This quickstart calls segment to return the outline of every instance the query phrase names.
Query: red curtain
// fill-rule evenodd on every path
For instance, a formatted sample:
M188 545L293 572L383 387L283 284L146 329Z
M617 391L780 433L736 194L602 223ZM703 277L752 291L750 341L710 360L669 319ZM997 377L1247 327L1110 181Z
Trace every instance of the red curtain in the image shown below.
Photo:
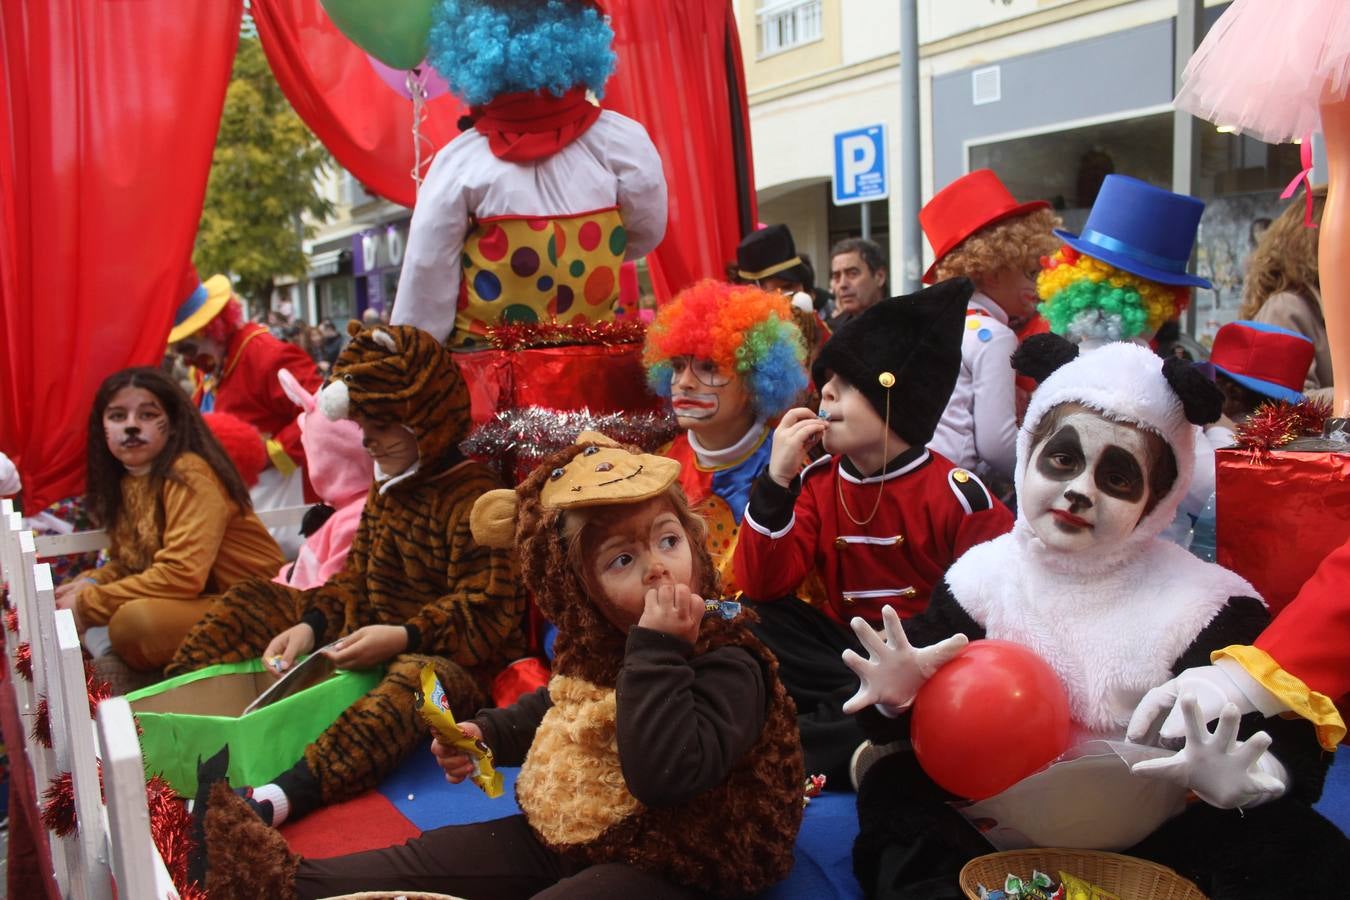
M0 369L0 447L19 465L30 510L83 490L83 424L96 383L117 368L159 360L197 226L221 106L237 41L241 0L187 3L174 0L18 0L0 5L0 31L6 87L0 112L0 328L5 350ZM754 220L753 196L739 196L738 184L751 184L748 137L738 144L732 120L748 135L734 18L728 0L608 0L620 62L604 103L645 123L663 157L671 196L669 233L652 258L654 286L661 299L700 277L721 276L746 222ZM338 33L315 0L254 0L252 7L266 53L284 91L301 116L344 166L373 191L407 206L413 202L411 104L380 83L361 51ZM430 103L424 129L430 154L458 133L459 103L445 96ZM736 147L744 149L738 181Z
M616 35L618 70L608 85L603 105L644 123L664 161L670 197L667 237L650 259L656 295L662 300L702 277L723 277L743 232L748 232L756 217L745 88L734 13L728 0L605 0ZM733 121L738 118L743 139L739 178Z
M604 105L644 123L662 156L670 191L670 219L666 239L652 256L653 281L658 297L665 298L698 278L723 275L745 225L755 220L753 191L738 205L738 181L733 120L739 117L744 161L739 181L752 185L744 86L734 14L728 0L605 0L616 34L617 72L608 85ZM413 205L411 103L388 89L370 67L363 52L337 31L316 0L255 0L251 5L263 46L282 89L299 114L341 164L373 192L405 206ZM429 103L423 127L428 155L457 135L462 106L448 94Z
M241 0L188 3L177 0L8 0L0 5L0 33L5 88L0 94L0 338L5 342L0 367L0 448L16 460L24 483L26 509L34 512L52 501L83 492L84 424L96 385L111 372L130 365L159 362L198 224L222 104L238 39Z

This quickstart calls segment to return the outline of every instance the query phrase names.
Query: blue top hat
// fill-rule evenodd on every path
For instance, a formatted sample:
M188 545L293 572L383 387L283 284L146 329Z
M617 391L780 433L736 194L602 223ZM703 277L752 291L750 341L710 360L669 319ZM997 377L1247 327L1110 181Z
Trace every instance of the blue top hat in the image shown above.
M1188 273L1186 269L1205 204L1196 198L1167 191L1131 177L1113 174L1105 177L1081 234L1077 235L1058 229L1053 232L1075 250L1145 279L1163 284L1213 287L1208 280Z

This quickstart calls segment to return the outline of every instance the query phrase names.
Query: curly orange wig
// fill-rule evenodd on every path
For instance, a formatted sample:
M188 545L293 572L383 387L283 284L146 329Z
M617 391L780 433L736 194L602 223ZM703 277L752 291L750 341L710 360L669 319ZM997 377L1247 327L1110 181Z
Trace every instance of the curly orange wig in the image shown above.
M738 374L747 383L757 415L770 419L784 412L806 386L805 351L801 332L794 323L788 298L750 285L704 280L680 292L671 303L662 308L648 331L644 357L650 388L661 397L671 395L671 358L685 356L713 360L721 370Z
M1054 252L1060 243L1051 232L1063 223L1050 209L1040 208L1024 215L1002 220L979 230L965 239L940 259L934 267L934 278L939 281L962 276L976 280L1008 268L1029 272L1039 268L1041 259Z

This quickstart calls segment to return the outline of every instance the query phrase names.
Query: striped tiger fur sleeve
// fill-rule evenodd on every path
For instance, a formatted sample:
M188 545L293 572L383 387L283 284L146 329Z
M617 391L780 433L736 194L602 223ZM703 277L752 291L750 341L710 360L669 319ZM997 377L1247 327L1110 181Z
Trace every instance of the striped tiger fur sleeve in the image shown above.
M519 652L526 598L519 585L517 565L511 550L491 550L473 541L468 520L474 502L483 492L497 486L490 476L475 465L471 471L459 470L462 479L442 520L446 592L432 599L406 621L419 636L417 645L408 651L445 656L466 667L505 662Z

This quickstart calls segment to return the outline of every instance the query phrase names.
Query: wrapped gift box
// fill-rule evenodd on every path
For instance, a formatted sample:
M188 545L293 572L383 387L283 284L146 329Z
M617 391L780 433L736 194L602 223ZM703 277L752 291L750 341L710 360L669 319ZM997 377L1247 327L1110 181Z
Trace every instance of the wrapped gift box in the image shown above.
M1222 450L1217 452L1216 524L1217 562L1243 576L1256 587L1276 615L1295 595L1326 555L1350 539L1350 453L1275 451L1257 462L1244 450Z
M382 674L381 668L356 672L340 671L310 687L242 716L243 710L276 680L263 669L261 659L213 666L167 680L126 696L141 729L142 753L147 777L159 773L179 794L188 797L195 795L197 764L230 745L229 781L235 785L264 785L300 760L306 747L351 704L376 686Z
M470 393L473 424L487 423L498 411L535 406L564 411L587 409L594 413L655 411L664 403L647 389L640 344L607 344L531 348L516 350L486 350L454 354Z

